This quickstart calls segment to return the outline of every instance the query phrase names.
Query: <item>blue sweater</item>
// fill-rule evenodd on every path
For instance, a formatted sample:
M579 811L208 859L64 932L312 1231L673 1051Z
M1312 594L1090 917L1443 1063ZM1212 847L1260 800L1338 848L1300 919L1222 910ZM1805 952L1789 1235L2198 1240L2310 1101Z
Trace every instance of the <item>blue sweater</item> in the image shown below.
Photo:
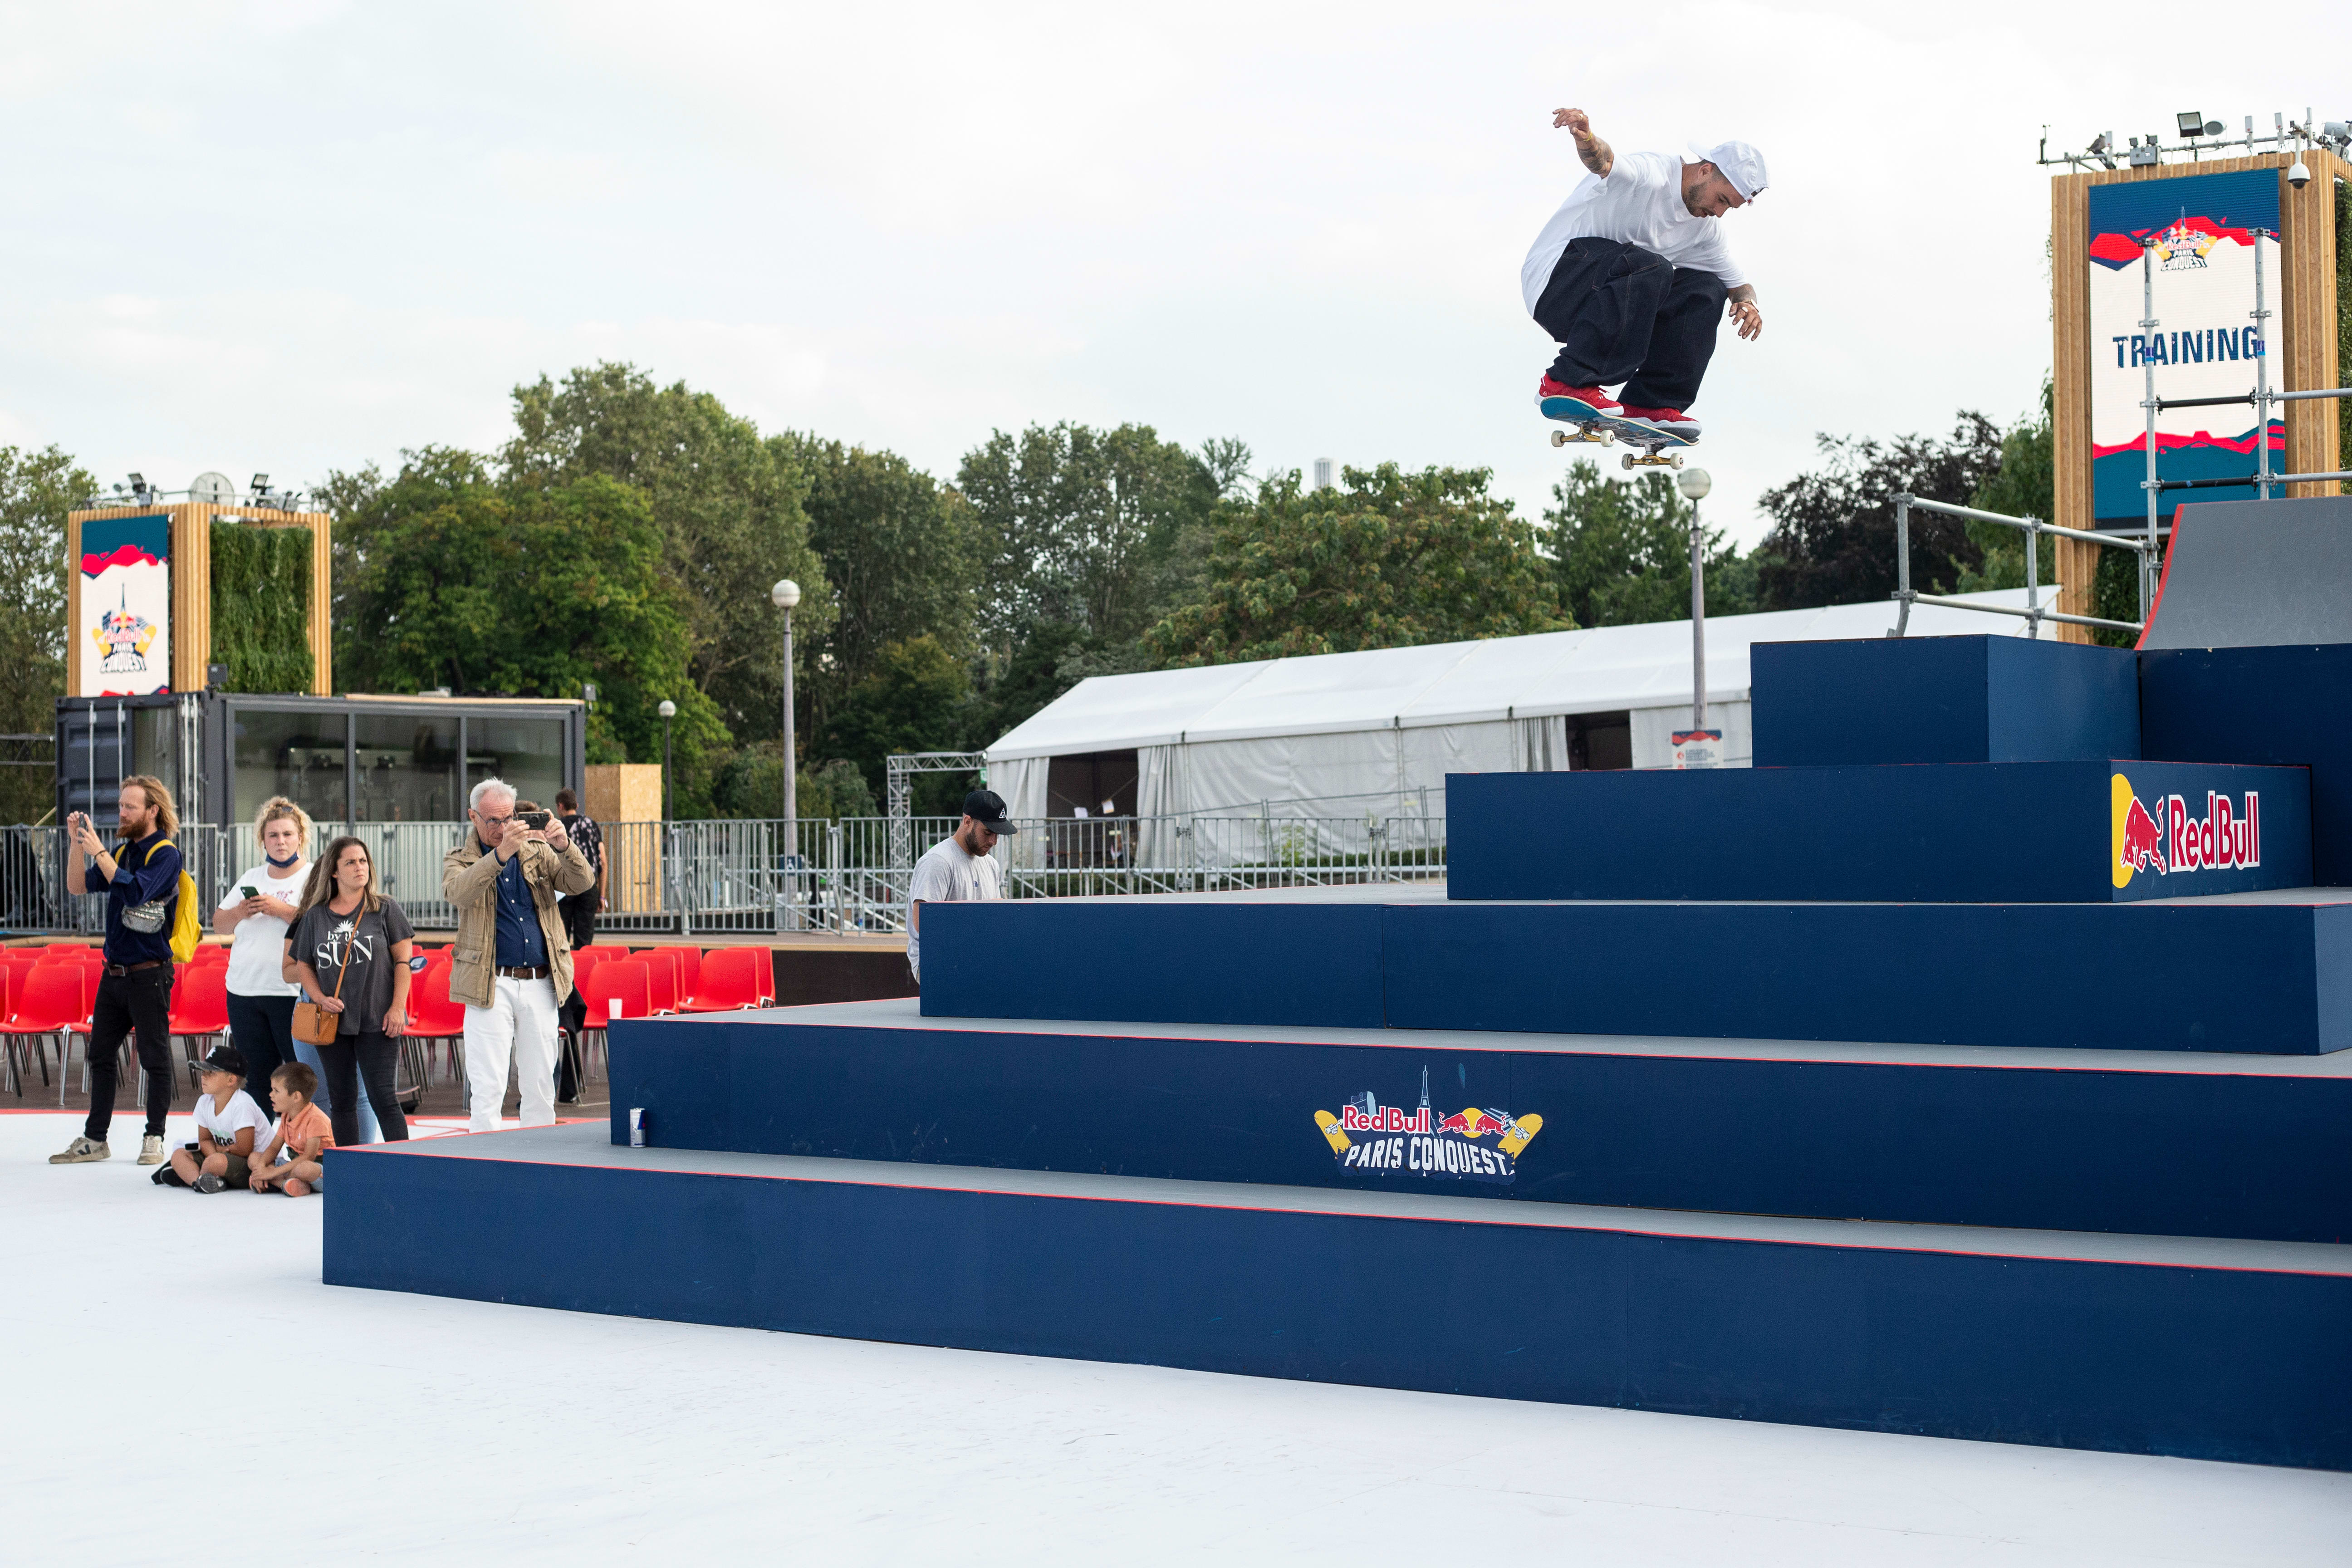
M159 830L116 851L117 872L110 882L92 860L84 869L86 891L107 893L103 954L108 963L125 964L171 960L172 910L162 929L152 934L127 931L121 921L126 910L158 898L175 902L183 858L176 846L158 848L163 837Z

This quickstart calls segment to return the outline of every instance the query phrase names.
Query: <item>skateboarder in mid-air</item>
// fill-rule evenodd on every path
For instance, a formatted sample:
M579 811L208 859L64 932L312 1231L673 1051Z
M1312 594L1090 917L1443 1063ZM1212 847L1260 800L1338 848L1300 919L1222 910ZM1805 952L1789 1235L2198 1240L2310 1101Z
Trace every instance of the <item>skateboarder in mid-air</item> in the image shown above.
M1621 420L1691 441L1700 429L1688 414L1715 347L1717 310L1726 305L1743 340L1760 335L1762 322L1753 287L1742 278L1719 229L1721 215L1751 202L1768 184L1763 156L1747 142L1733 141L1685 155L1651 153L1618 153L1592 132L1588 116L1578 108L1555 110L1554 127L1570 130L1587 174L1539 234L1523 266L1523 293L1530 314L1561 346L1539 388L1538 403L1548 416L1573 420ZM1601 389L1622 383L1622 403Z

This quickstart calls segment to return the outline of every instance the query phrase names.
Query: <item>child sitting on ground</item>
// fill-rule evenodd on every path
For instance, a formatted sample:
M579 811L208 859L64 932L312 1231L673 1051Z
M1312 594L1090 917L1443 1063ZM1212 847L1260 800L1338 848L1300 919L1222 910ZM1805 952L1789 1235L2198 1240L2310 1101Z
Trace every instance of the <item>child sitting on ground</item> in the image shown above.
M322 1184L322 1152L334 1145L331 1120L311 1102L318 1084L317 1074L306 1064L296 1062L280 1066L271 1075L271 1097L280 1117L274 1135L264 1151L251 1163L249 1185L255 1193L267 1193L274 1187L293 1197L319 1191Z
M206 1194L246 1182L256 1145L268 1136L271 1121L242 1087L246 1068L242 1054L232 1046L216 1046L198 1068L201 1091L196 1100L197 1142L174 1151L168 1163L151 1179L157 1184L188 1187Z

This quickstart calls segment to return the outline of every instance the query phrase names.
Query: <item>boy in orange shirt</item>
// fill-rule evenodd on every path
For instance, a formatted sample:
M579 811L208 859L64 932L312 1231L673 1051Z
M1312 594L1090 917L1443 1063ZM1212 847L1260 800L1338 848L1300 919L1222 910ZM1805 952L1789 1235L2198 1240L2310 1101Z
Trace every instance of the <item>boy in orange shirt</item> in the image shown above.
M275 1133L266 1149L257 1152L251 1163L250 1187L255 1193L266 1193L275 1187L290 1196L301 1196L319 1190L322 1184L322 1153L334 1144L331 1120L311 1102L318 1082L315 1071L304 1063L281 1064L271 1075L271 1099L280 1117Z

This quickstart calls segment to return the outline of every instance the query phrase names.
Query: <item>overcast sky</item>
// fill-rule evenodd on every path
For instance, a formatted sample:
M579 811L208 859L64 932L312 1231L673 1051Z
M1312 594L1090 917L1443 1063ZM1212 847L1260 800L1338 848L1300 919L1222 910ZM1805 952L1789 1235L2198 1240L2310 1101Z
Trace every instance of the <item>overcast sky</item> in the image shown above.
M1624 12L1551 5L924 5L205 4L0 4L0 145L8 192L0 321L0 444L60 445L110 483L133 468L174 489L205 468L300 483L430 442L491 447L505 437L513 384L606 357L711 392L758 423L896 449L943 477L991 430L1058 420L1146 423L1181 442L1239 435L1265 466L1380 462L1480 466L1531 516L1563 465L1530 401L1551 349L1518 297L1525 249L1580 172L1550 110L1575 104L1622 150L1743 137L1765 151L1773 188L1725 223L1768 316L1760 342L1724 338L1702 398L1716 518L1752 542L1757 493L1809 464L1813 433L1944 429L1960 406L2011 420L2030 409L2047 363L2047 174L2032 163L2042 121L2060 144L2170 126L2173 110L2342 119L2352 12L2295 12L2286 34L2236 42L2211 6L1680 5Z

